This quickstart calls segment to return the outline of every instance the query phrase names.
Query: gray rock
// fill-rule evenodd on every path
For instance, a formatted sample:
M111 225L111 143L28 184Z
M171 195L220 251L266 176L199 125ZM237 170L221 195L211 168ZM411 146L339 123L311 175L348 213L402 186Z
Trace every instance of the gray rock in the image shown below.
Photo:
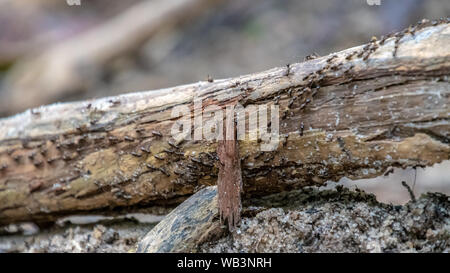
M216 186L212 186L203 189L192 196L172 211L141 240L138 245L137 252L153 253L182 252L196 252L198 247L201 243L220 236L224 230L218 221L217 192Z

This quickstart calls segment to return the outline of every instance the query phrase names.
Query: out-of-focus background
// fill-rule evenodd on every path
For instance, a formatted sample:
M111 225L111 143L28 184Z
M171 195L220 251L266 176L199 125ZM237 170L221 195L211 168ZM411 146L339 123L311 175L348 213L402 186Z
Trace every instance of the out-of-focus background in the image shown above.
M305 56L314 53L324 55L367 42L372 37L400 30L424 18L435 19L450 15L450 0L380 0L382 5L369 5L367 0L142 0L113 1L103 0L0 0L0 117L21 112L31 107L62 101L70 101L114 95L135 91L155 89L205 80L209 75L214 78L226 78L260 71L289 63L302 61ZM408 199L407 192L399 184L402 179L412 184L415 170L405 170L401 176L395 178L398 192L402 192L404 201ZM450 164L446 162L436 177L438 188L444 186L444 178L448 181ZM416 179L420 186L421 180L432 183L420 172ZM395 200L399 195L392 189L391 194Z

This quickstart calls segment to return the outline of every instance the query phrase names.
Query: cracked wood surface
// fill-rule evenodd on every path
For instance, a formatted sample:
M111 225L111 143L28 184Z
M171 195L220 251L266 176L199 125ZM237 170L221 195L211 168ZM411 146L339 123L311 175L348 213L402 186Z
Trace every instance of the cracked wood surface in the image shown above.
M218 80L88 101L50 105L30 110L18 115L0 120L0 224L27 220L40 221L51 221L62 215L134 207L177 204L201 188L216 183L218 172L216 142L188 140L177 144L170 136L171 127L178 119L170 116L175 106L185 105L193 109L195 97L203 100L203 107L214 104L223 107L239 102L244 105L280 104L280 128L282 139L277 151L261 153L257 141L241 140L239 144L243 177L243 197L255 196L312 185L319 185L329 180L336 181L343 177L354 179L375 177L382 174L390 166L427 166L449 159L449 119L450 25L445 21L437 23L426 22L386 38L326 56L259 73L228 79Z

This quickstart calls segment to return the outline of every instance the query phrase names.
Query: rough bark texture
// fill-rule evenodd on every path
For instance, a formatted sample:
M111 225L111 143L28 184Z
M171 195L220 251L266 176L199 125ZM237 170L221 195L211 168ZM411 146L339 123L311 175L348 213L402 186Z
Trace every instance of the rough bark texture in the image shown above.
M228 224L229 230L231 230L236 227L240 220L241 206L242 178L238 143L236 135L236 126L227 126L224 123L223 138L225 139L218 141L218 148L217 152L219 160L219 171L217 184L218 188L218 196L220 220ZM227 139L226 134L227 130L232 130L233 139Z
M231 79L219 80L89 101L51 105L35 109L0 121L0 224L27 220L48 221L65 214L122 207L163 205L178 203L205 185L214 185L217 179L216 142L188 140L177 144L170 136L171 127L180 119L170 116L175 106L184 105L193 109L194 98L203 99L203 107L213 104L223 108L238 102L244 105L279 104L281 111L280 131L283 137L282 143L275 152L261 153L257 141L240 140L239 147L242 163L244 197L266 194L311 185L319 185L328 180L336 181L345 176L353 179L379 176L390 166L427 166L449 159L449 117L450 27L448 22L431 23L427 22L391 37L342 51L335 54L284 67Z

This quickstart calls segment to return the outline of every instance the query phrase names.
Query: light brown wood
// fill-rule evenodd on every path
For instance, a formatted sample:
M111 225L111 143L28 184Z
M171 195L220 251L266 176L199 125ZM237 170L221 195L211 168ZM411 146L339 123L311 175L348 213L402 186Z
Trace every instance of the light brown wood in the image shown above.
M426 22L414 28L414 35L406 31L382 41L377 41L312 60L241 77L199 83L88 101L50 105L32 110L0 121L0 224L27 220L50 221L61 215L93 211L108 211L112 209L176 204L202 187L217 183L216 142L188 140L177 144L170 134L171 128L179 119L172 116L173 107L183 105L193 109L194 98L202 99L204 107L211 105L223 107L239 102L243 105L270 105L277 102L280 106L280 127L282 142L276 151L261 153L258 141L239 140L239 151L242 161L244 198L313 185L319 185L329 180L336 181L345 176L353 179L374 177L383 174L389 166L428 166L449 159L449 119L450 25L444 21L436 25Z

